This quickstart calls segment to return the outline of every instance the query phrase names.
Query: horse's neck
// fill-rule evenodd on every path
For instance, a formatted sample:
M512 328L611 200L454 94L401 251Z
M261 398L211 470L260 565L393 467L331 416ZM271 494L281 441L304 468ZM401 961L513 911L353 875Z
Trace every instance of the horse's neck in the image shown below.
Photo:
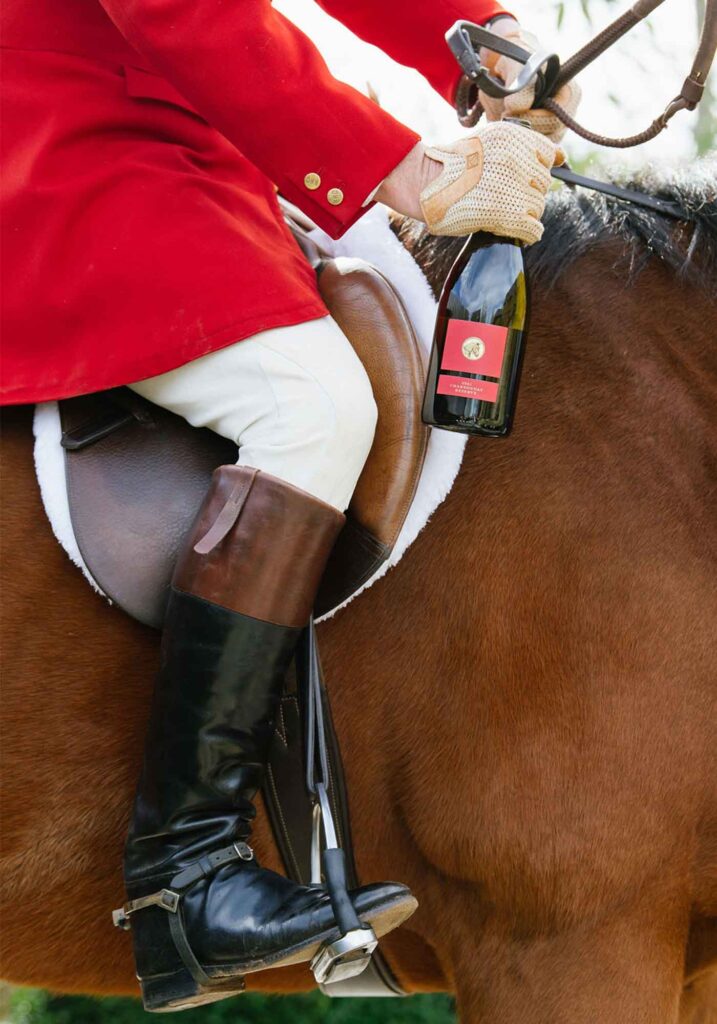
M584 489L617 482L629 492L647 486L650 494L663 493L669 480L641 471L658 464L673 478L701 472L698 457L710 441L715 382L715 348L710 324L713 313L706 294L681 282L673 272L653 262L631 283L619 271L619 248L608 245L584 260L545 295L534 295L533 324L529 340L523 386L518 407L518 437L529 458L537 459L548 474L558 470L558 462L565 461L581 472Z

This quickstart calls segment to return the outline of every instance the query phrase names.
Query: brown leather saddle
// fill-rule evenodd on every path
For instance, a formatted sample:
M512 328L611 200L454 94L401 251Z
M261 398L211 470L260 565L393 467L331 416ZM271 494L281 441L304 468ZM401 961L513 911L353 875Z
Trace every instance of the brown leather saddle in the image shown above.
M212 432L193 428L182 419L146 401L126 388L60 401L71 519L81 555L101 590L117 605L144 624L160 628L176 554L208 487L212 471L220 464L236 462L237 447ZM318 595L316 613L320 616L343 602L369 579L390 554L412 501L423 463L428 435L419 415L424 376L422 354L403 306L389 282L364 261L340 258L317 261L318 284L327 307L353 344L370 377L379 410L375 440Z
M131 616L150 626L160 627L177 552L203 498L215 467L236 461L237 447L209 431L192 428L184 420L152 405L124 387L113 391L60 401L70 514L78 546L88 569L104 593ZM405 310L391 284L376 270L360 259L328 259L308 237L303 225L290 220L297 241L316 270L320 292L328 308L353 345L370 377L379 412L375 441L347 514L347 521L328 566L316 601L317 616L340 605L369 579L390 555L413 499L425 456L428 433L419 416L425 370L422 353ZM303 670L305 637L287 682L263 796L288 876L305 883L311 879L311 848L314 806L305 784L305 746L306 674ZM351 843L349 813L337 736L333 728L326 690L321 688L332 782L329 797L347 859L349 885L358 884ZM331 995L399 995L403 993L379 948L366 971L357 978L322 987Z

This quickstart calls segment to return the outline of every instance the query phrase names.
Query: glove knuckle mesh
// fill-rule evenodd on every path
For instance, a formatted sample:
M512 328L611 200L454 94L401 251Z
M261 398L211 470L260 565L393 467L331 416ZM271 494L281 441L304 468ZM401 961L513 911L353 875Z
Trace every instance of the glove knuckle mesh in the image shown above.
M484 230L530 243L535 240L535 221L529 211L537 211L541 216L544 209L544 196L533 186L532 181L545 181L546 170L537 157L534 133L522 127L498 122L482 126L468 139L443 147L433 147L429 153L444 164L443 172L422 193L421 202L429 229L435 233L449 235L465 235L477 230ZM482 167L476 180L476 160L471 153L481 153ZM552 150L551 144L543 141L547 153ZM469 173L469 155L473 161Z

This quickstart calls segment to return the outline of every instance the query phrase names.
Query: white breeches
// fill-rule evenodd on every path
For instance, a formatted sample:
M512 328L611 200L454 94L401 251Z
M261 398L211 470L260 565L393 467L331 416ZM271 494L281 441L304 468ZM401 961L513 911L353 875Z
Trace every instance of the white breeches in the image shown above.
M345 511L371 448L378 414L369 380L349 341L330 316L296 325L269 330L211 353L167 373L130 385L139 395L185 418L192 425L211 429L239 445L238 463L264 470Z

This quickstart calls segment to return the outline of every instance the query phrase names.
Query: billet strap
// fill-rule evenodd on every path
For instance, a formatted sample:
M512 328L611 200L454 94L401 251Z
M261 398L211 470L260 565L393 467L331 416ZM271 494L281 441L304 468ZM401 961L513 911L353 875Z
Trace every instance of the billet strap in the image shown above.
M131 927L130 917L134 912L150 907L158 907L173 915L179 912L182 891L201 879L209 876L225 865L238 860L249 861L254 858L253 849L244 841L237 841L231 845L203 856L173 877L170 882L170 888L164 888L146 896L127 901L123 906L112 913L114 926L127 930Z

